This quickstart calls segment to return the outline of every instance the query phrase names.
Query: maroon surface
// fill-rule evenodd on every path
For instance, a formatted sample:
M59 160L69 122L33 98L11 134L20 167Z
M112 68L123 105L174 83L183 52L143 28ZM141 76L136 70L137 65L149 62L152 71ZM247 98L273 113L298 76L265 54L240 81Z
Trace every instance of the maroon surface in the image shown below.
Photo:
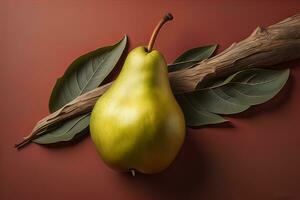
M178 158L169 169L160 174L149 176L139 174L135 177L114 172L105 166L99 158L89 137L76 144L64 147L52 148L31 144L19 152L14 149L13 144L29 133L34 124L48 113L47 107L49 95L56 80L61 75L72 60L90 50L117 42L126 32L130 39L130 48L147 43L153 28L162 15L167 11L171 11L176 19L164 28L159 36L156 46L166 57L169 62L186 49L210 43L219 43L221 50L249 35L257 25L266 26L277 22L300 11L300 1L197 1L150 1L146 4L139 1L65 1L30 1L2 0L0 4L0 79L1 103L0 176L0 199L6 200L25 199L139 199L283 199L300 199L300 122L299 118L300 108L300 61L281 65L283 67L291 67L291 78L281 93L269 103L255 107L242 114L230 117L231 125L207 127L195 130L188 130L187 140Z

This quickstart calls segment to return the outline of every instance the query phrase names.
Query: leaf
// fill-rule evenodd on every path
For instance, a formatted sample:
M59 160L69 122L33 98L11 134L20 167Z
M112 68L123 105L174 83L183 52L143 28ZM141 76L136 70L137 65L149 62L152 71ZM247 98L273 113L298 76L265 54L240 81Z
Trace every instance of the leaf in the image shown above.
M78 96L98 87L112 70L115 66L120 58L126 46L127 40L127 35L122 40L113 46L103 47L79 57L70 65L63 76L58 79L50 97L49 106L50 111L53 112L57 110ZM87 131L89 124L90 114L84 114L69 120L65 122L60 126L55 129L47 131L46 133L42 134L36 139L32 141L41 144L46 144L69 141L73 139L77 135Z
M99 86L102 82L112 70L115 66L120 58L126 46L127 42L127 36L124 36L124 38L116 44L112 46L104 47L88 53L77 58L68 68L62 77L58 79L53 89L49 102L49 108L50 112L54 112L77 97Z
M187 125L192 126L198 126L212 124L216 124L224 122L228 121L227 120L220 116L216 114L211 113L204 110L198 103L194 101L194 99L187 95L177 95L176 97L177 101L181 107L185 117L186 123Z
M173 63L168 65L168 71L171 72L187 68L191 67L198 62L203 61L201 60L208 59L214 53L217 47L217 44L212 44L214 45L209 45L201 47L194 48L189 50L185 52L176 59Z
M85 131L87 131L89 125L90 115L91 114L84 114L86 115L79 116L63 123L60 127L51 131L47 132L47 134L43 134L36 139L32 141L39 144L49 144L53 143L69 141L73 139L76 135Z
M285 84L289 76L289 70L277 70L255 69L248 69L241 71L234 74L225 79L222 83L218 83L206 88L201 88L197 87L197 90L192 92L180 95L184 97L177 97L178 101L181 106L186 118L187 124L191 126L198 126L208 124L222 123L222 120L216 117L217 114L235 114L247 110L250 106L263 103L269 100L279 92ZM212 114L204 120L202 115L207 115ZM182 98L186 98L183 102ZM194 112L191 110L197 110Z

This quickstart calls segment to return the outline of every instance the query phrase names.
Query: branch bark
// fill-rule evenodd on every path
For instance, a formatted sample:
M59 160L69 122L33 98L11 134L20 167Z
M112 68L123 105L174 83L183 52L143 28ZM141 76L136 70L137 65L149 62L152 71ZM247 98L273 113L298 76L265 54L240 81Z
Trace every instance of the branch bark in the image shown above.
M265 28L258 27L249 37L237 43L232 44L229 48L225 50L221 53L211 58L198 63L192 68L191 68L169 73L169 80L174 94L184 93L193 91L197 85L206 80L219 76L227 75L246 68L257 67L265 67L300 58L300 13L278 23ZM16 145L17 149L24 144L31 141L36 135L55 127L64 121L84 113L90 112L98 98L109 88L112 83L107 84L78 97L57 111L49 115L38 122L32 131L21 143Z

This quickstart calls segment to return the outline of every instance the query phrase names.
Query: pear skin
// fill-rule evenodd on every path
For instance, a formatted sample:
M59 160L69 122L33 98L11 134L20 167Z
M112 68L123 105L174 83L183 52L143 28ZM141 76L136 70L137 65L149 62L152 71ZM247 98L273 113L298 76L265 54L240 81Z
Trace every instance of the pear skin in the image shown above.
M90 128L92 139L95 144L100 155L105 163L112 168L121 171L127 171L133 169L143 173L150 174L159 172L167 168L175 158L179 151L184 141L185 135L185 123L183 114L172 93L168 79L167 65L163 56L158 51L154 50L148 53L146 47L138 47L130 52L119 75L110 88L97 102L94 107L91 115Z

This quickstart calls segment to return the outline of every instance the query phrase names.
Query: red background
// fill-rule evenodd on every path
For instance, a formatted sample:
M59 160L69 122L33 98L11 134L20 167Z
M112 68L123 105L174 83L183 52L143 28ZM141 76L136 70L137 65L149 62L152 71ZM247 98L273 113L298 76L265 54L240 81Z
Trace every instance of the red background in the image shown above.
M200 1L137 1L67 1L28 1L2 0L0 4L0 97L1 110L0 121L1 125L0 152L0 199L114 199L240 199L300 199L300 80L300 61L280 65L280 67L291 67L291 76L288 83L279 95L268 103L254 107L244 113L230 117L231 124L197 129L189 129L185 144L177 159L169 169L160 174L149 176L139 174L135 177L117 173L107 168L99 158L89 136L72 145L53 148L32 144L20 151L14 150L13 145L29 132L37 121L48 114L47 105L52 88L57 78L62 75L69 63L77 57L90 50L115 43L126 33L130 39L129 50L136 46L146 44L155 25L166 11L172 12L176 20L167 25L160 33L156 46L170 62L186 49L210 43L220 43L219 52L234 42L239 41L247 36L258 26L268 26L300 11L300 1L218 1L214 0Z

